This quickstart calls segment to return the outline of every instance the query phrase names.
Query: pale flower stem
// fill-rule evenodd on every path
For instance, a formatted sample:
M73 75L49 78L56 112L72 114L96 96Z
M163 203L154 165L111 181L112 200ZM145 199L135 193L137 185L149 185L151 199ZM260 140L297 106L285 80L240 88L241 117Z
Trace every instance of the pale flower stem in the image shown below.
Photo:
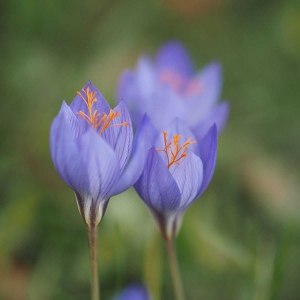
M96 225L88 227L88 231L89 247L90 253L91 273L91 300L100 300L99 284L98 273L98 267L97 242L98 230Z
M166 247L169 261L170 269L173 285L176 300L183 300L185 299L182 285L182 279L181 281L178 265L176 254L174 239L170 239L166 238L165 243L166 241Z

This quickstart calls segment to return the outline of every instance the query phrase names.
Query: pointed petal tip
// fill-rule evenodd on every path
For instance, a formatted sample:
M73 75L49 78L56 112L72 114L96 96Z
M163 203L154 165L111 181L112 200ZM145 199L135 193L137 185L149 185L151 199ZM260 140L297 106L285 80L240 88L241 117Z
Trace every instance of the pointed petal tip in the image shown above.
M192 76L194 69L189 53L186 47L181 43L177 41L169 41L162 45L157 52L155 59L156 65L159 69L163 71L167 70L178 73L184 76Z
M179 40L173 39L175 40L170 40L166 42L160 47L158 51L187 51L187 50L183 43L182 44Z
M129 112L128 109L127 105L126 105L125 101L121 100L120 100L113 110L126 110L124 111Z
M209 144L209 145L211 148L211 150L215 149L217 147L218 135L218 128L216 124L217 123L213 123L213 125L209 128L207 132L202 139L201 143L205 144Z

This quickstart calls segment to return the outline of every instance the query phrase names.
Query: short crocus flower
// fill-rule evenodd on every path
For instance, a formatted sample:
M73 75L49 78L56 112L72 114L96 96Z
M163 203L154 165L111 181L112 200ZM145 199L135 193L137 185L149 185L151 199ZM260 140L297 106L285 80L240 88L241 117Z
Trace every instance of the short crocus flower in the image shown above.
M173 41L165 44L160 48L153 62L149 57L144 56L139 59L135 71L129 70L124 71L120 77L117 92L117 99L125 102L131 114L134 127L138 127L145 113L149 115L153 123L157 128L162 129L177 116L185 121L190 128L197 129L196 134L196 139L201 139L212 125L215 123L219 133L223 128L228 118L229 107L227 102L218 103L220 97L222 82L221 67L217 62L213 62L198 72L194 72L194 68L188 53L184 46L178 42ZM158 109L163 112L163 119L158 112Z
M147 290L143 285L139 285L135 284L136 285L131 285L129 286L125 289L117 296L113 299L116 300L149 300L151 299L149 294Z
M89 82L77 94L70 106L64 101L58 114L51 125L50 138L50 147L52 160L57 171L63 180L75 193L80 213L88 227L96 227L104 215L110 197L122 192L132 186L139 176L141 167L141 155L144 155L137 144L133 144L133 134L130 116L124 103L120 103L113 111L97 88ZM127 163L131 156L131 163Z
M217 130L215 125L212 126L201 140L196 140L195 135L184 122L178 119L174 119L164 131L160 132L153 126L150 118L146 115L142 121L142 126L147 127L146 134L149 144L149 148L145 165L141 176L134 186L138 194L150 210L159 224L162 235L167 240L173 240L180 226L182 216L188 207L192 204L194 200L204 192L211 180L215 168L217 149Z

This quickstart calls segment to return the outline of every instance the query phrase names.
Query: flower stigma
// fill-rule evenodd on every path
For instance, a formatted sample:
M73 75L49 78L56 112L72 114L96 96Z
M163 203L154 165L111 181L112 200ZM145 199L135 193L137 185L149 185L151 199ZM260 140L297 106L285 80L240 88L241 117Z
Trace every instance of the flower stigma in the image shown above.
M164 148L157 148L157 151L162 152L164 152L167 158L168 163L168 167L169 169L172 165L179 164L182 159L187 156L187 150L190 145L196 143L196 141L192 141L190 137L181 145L179 144L179 140L180 140L182 136L177 134L173 135L173 139L172 141L168 141L167 137L168 133L165 131L163 131L164 139Z
M97 109L93 110L93 107L94 103L98 101L96 97L97 92L94 92L90 91L90 87L87 87L85 91L85 89L80 90L83 92L77 92L77 93L82 99L86 105L88 110L88 114L87 114L82 111L77 112L77 114L81 117L91 126L101 134L103 133L103 131L110 127L115 126L128 126L130 122L125 122L117 124L111 124L112 120L121 115L120 112L116 112L111 109L110 110L108 114L104 112L103 113L99 113Z
M184 95L185 96L192 96L203 92L204 88L202 83L194 79L191 79L185 78L179 74L174 72L169 71L165 71L160 74L160 80L163 84L167 84L168 85L175 91Z

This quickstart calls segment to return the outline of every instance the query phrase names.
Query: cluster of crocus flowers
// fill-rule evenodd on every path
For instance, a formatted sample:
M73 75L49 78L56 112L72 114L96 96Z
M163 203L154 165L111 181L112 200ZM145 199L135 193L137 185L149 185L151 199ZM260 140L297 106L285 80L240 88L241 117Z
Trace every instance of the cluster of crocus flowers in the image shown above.
M88 229L92 274L92 300L98 300L97 253L97 227L104 215L110 198L133 186L156 220L167 246L176 298L178 300L184 299L184 293L181 287L174 246L175 237L179 230L182 218L188 207L205 191L211 180L215 169L217 152L217 139L227 120L229 109L227 102L218 103L222 83L220 66L216 63L212 63L199 72L195 72L189 56L185 48L177 42L171 42L164 45L158 52L154 62L145 56L140 59L135 72L128 70L121 75L117 89L119 104L112 110L98 89L89 82L79 91L70 105L63 103L59 112L52 124L50 134L50 149L54 166L63 180L75 193L79 210ZM145 290L136 288L127 290L118 299L150 299Z

